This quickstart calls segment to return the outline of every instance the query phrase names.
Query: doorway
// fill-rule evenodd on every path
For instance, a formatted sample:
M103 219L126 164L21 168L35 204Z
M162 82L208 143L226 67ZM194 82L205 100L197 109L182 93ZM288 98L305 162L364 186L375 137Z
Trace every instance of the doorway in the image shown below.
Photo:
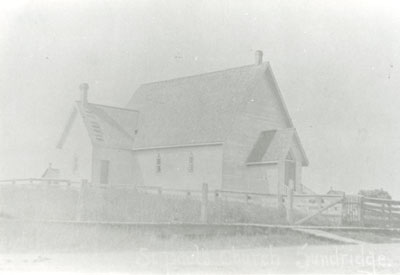
M296 190L296 162L293 156L292 152L289 152L286 158L285 163L285 179L284 181L285 185L285 189L288 188L291 182L293 183L293 189Z

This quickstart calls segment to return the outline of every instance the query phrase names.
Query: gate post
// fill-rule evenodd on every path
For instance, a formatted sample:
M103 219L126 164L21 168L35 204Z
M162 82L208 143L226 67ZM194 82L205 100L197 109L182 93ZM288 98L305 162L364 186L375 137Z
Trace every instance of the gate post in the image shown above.
M289 224L293 224L293 187L291 184L288 189L287 199L286 206L286 217L287 221Z
M282 212L283 216L284 214L283 195L282 193L283 193L285 186L285 162L283 161L279 161L278 164L278 178L277 185L278 183L277 192L277 206L279 214L280 216Z
M203 223L207 223L208 221L208 185L207 183L203 183L202 187L202 191L201 208L201 222Z
M78 221L82 221L84 216L85 200L86 199L85 196L88 186L88 180L84 179L83 179L81 183L81 186L79 191L78 192L77 207L76 220Z
M364 226L364 198L361 196L359 200L359 213L360 217L359 218L361 227L362 226Z
M343 194L341 205L341 213L340 222L340 226L343 226L345 223L345 210L346 204L345 206L346 202L346 196L347 195Z

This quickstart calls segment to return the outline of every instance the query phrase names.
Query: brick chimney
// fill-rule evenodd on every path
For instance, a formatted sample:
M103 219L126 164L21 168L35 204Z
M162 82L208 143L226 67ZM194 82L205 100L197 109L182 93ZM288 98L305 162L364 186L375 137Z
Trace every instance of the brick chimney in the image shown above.
M83 106L86 106L88 102L88 93L89 85L86 83L82 83L82 85L81 83L79 87L81 94L81 102Z
M263 52L261 50L257 50L256 52L255 50L255 65L261 65L263 61Z

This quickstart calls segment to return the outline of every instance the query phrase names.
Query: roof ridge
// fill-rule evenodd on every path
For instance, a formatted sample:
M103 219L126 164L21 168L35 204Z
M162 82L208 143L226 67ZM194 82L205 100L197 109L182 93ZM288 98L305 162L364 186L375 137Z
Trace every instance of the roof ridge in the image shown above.
M254 65L254 64L237 67L236 67L225 69L209 72L191 75L180 77L174 78L158 81L154 81L145 83L141 85L140 85L138 89L142 88L141 87L155 84L159 84L167 82L170 82L178 80L183 80L193 78L210 75L220 73L247 68L252 67L256 67L261 66L265 67L269 65L269 62L267 61L259 65Z

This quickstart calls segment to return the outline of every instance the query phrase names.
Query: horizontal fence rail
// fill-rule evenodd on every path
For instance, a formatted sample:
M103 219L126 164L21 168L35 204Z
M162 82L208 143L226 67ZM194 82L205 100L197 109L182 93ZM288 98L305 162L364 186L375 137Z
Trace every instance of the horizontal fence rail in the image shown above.
M9 184L19 184L17 185L26 184L56 184L75 185L79 185L83 183L80 181L75 181L67 179L63 179L39 178L19 178L17 179L10 179L0 180L0 185Z
M263 209L285 209L288 217L288 223L293 223L301 224L306 221L317 216L321 216L334 219L338 219L341 224L359 226L359 225L387 227L391 226L400 227L400 201L359 196L306 194L300 193L288 189L285 194L271 194L255 192L246 192L237 190L215 189L208 189L208 185L203 185L203 189L189 189L167 188L159 186L119 184L102 185L94 184L84 180L80 181L65 179L39 178L17 178L13 179L0 180L0 187L15 186L30 186L34 189L42 190L46 194L51 194L59 185L74 202L77 220L83 220L85 215L81 213L90 198L106 198L108 192L118 194L113 200L120 201L126 200L123 195L132 192L154 195L161 195L163 200L168 199L175 200L192 200L194 204L198 204L201 209L198 214L201 221L206 223L210 213L206 213L210 207L216 208L221 215L226 215L228 206L232 209L231 205L238 204L247 211L257 206ZM296 211L303 214L296 222L292 216ZM53 187L46 193L46 186ZM0 207L4 204L0 198ZM121 209L116 211L128 211Z
M292 196L285 194L280 195L255 192L246 192L235 190L213 189L188 189L166 188L160 186L115 184L106 185L94 184L84 180L80 182L67 179L35 178L19 178L15 179L0 180L0 187L5 185L16 186L32 186L33 189L38 188L38 192L42 192L42 195L50 195L44 187L48 186L55 187L66 187L64 195L68 197L70 207L74 207L76 214L76 219L81 221L85 219L85 212L91 200L97 200L97 203L102 200L106 200L110 196L119 203L123 202L130 192L143 193L151 195L162 195L162 200L169 199L175 200L189 199L201 206L201 220L207 223L207 217L205 217L213 214L206 213L211 206L217 212L212 215L238 215L233 209L234 205L247 211L260 211L256 209L265 209L262 211L272 211L266 209L275 209L286 208L291 205L290 210L286 215L293 216L293 211L300 212L307 216L316 212L320 212L324 215L328 216L337 217L341 216L340 207L331 208L327 210L326 206L330 205L333 201L341 198L341 196L333 195L301 194L292 194ZM56 192L50 199L50 201L55 201ZM129 211L125 209L118 209L114 211ZM236 217L231 217L228 221L234 221ZM36 201L40 195L36 194L34 198ZM51 192L55 192L57 188L51 188ZM57 209L60 213L66 210ZM42 211L33 209L35 213ZM289 223L294 223L291 217ZM210 204L206 208L204 204ZM0 207L2 203L0 198Z
M392 200L375 198L363 197L361 200L361 204L362 222L366 225L378 225L387 227L392 226L400 226L400 201L396 201Z

